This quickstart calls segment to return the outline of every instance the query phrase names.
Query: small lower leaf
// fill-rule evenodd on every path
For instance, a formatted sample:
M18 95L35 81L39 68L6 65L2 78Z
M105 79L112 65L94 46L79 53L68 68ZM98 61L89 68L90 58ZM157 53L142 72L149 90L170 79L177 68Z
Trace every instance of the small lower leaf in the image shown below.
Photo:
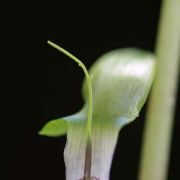
M53 120L47 123L39 132L40 135L43 135L51 137L55 137L65 135L67 133L68 125L67 121L61 118L58 119L54 120Z
M72 122L77 122L82 123L80 122L85 122L86 118L86 114L85 109L82 109L82 110L76 113L75 114L60 118L53 120L44 125L44 127L39 131L39 135L42 135L52 137L56 137L66 135L67 132L69 127L69 123Z

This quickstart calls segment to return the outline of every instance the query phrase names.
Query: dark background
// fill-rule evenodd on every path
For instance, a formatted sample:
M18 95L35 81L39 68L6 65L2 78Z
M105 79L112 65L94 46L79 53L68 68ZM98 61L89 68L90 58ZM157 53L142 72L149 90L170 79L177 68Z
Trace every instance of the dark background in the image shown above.
M63 159L63 152L66 140L66 137L54 138L39 137L37 133L45 123L54 118L71 114L79 110L83 106L83 101L81 95L81 85L83 78L83 74L73 62L47 45L46 42L49 39L59 44L80 58L89 67L94 61L98 57L106 51L117 48L133 46L154 51L155 40L160 6L160 0L134 0L119 1L113 0L109 1L101 0L81 0L37 1L15 1L11 2L7 1L1 7L1 19L0 23L1 31L1 60L2 64L1 69L1 102L3 106L1 109L1 162L3 166L1 175L3 180L65 180L64 174L65 170ZM123 129L120 135L112 166L111 179L116 180L120 179L131 180L137 179L137 175L145 112L145 107L139 118L135 121ZM180 136L180 126L179 117L180 105L178 94L178 99L175 117L169 175L168 180L179 180L180 154L179 138Z

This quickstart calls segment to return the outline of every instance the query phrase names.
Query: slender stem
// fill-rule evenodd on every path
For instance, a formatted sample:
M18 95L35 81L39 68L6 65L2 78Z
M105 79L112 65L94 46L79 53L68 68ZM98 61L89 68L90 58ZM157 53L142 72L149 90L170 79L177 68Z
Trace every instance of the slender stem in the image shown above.
M160 21L156 47L157 63L157 68L155 80L151 95L148 109L147 120L145 126L142 154L142 159L140 167L139 180L165 180L167 177L168 163L169 157L173 123L173 118L175 106L177 89L180 54L180 0L164 0L163 3L161 16Z
M86 135L87 139L86 139L87 141L85 153L85 160L84 171L84 175L83 179L86 180L90 180L91 178L91 151L92 145L91 141L92 133L92 78L89 74L85 66L80 60L70 53L61 47L50 41L46 42L51 46L58 50L69 57L73 60L78 63L78 64L82 69L83 70L87 81L88 93L88 111L87 128L87 133Z

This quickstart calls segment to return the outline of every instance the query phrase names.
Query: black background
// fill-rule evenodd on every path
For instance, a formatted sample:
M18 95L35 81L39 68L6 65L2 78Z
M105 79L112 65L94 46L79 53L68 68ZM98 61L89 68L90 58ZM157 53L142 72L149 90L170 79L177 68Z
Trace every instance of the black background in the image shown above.
M159 0L134 0L120 1L90 0L42 1L38 1L24 1L12 2L6 1L2 6L0 26L1 31L1 60L2 64L1 69L1 103L3 106L1 109L1 145L2 155L1 162L3 166L3 170L1 174L3 180L61 180L65 179L64 175L65 169L63 159L63 152L66 140L65 137L57 138L53 139L44 137L40 137L37 133L45 123L54 118L71 114L79 110L83 106L83 101L81 95L81 85L83 78L83 74L73 62L47 45L46 42L48 39L54 41L74 54L82 60L89 68L93 61L106 51L117 48L133 46L154 51L155 40L159 14L160 4ZM139 163L139 159L145 113L144 107L140 117L135 121L123 129L120 135L112 166L111 179L116 180L120 179L131 180L137 179L137 174ZM180 128L179 115L180 106L178 99L175 117L176 121L174 126L169 175L168 180L178 180L180 162L179 129Z

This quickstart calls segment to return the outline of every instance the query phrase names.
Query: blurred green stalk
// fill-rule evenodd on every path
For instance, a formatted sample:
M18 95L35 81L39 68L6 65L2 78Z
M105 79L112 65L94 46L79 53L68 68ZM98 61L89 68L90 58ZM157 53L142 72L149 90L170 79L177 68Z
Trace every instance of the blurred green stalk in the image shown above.
M180 0L164 0L162 6L162 10L160 20L156 47L155 51L157 59L157 66L155 80L150 98L147 116L147 120L145 126L144 138L143 143L141 163L140 165L139 180L166 180L168 172L168 163L170 151L171 140L173 125L173 119L175 108L177 90L179 69L180 51Z

